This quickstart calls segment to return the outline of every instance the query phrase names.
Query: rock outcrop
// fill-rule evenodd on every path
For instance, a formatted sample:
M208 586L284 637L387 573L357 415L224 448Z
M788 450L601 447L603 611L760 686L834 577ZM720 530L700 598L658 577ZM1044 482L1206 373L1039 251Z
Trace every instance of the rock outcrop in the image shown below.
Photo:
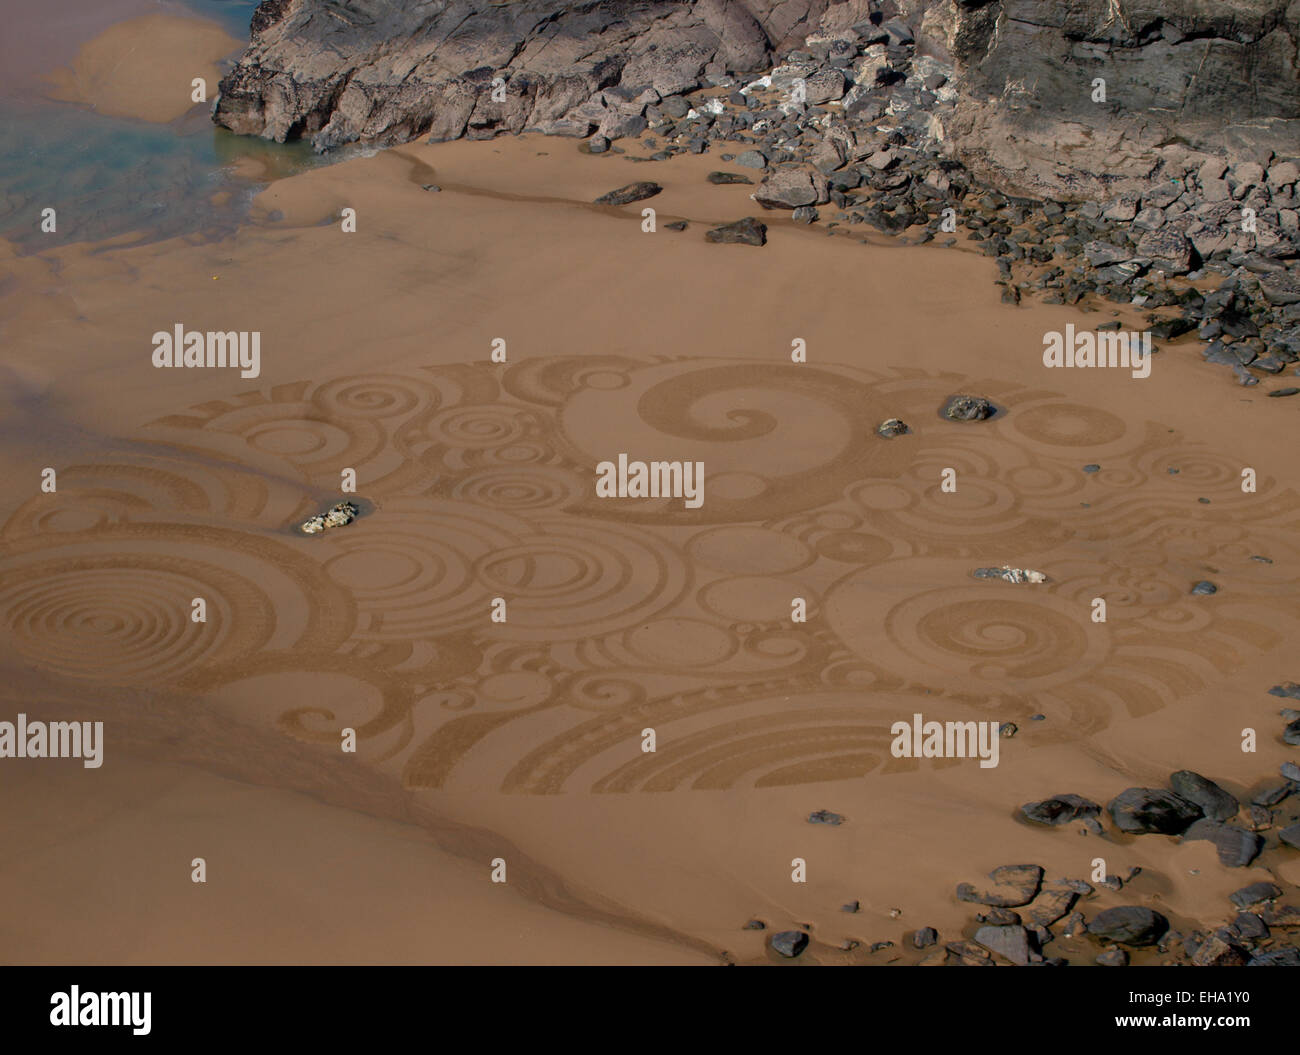
M319 150L355 141L389 144L426 136L432 139L481 138L533 129L549 134L623 136L644 130L646 105L708 84L708 76L766 68L775 49L798 42L826 9L826 0L700 0L688 3L647 0L599 0L595 2L443 0L414 4L398 0L264 0L254 12L251 43L233 71L221 83L213 120L235 132L278 140L309 138Z

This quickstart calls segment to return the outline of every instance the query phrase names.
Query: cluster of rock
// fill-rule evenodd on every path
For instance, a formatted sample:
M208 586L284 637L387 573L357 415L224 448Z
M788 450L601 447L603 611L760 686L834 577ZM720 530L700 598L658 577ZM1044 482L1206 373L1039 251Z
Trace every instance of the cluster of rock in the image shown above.
M329 529L349 525L359 514L359 508L351 502L345 501L336 504L323 514L314 515L300 525L300 529L303 533L311 535L317 534Z
M1208 360L1228 366L1248 386L1300 359L1300 166L1300 81L1296 74L1298 11L1280 0L1238 0L1227 9L1207 0L1132 6L1097 0L1053 6L1026 0L734 0L476 3L466 0L420 6L377 0L343 9L325 0L264 0L254 15L250 47L221 86L213 119L235 131L279 139L310 137L320 150L356 140L383 143L535 131L588 138L592 152L643 135L647 161L706 151L764 173L752 196L763 208L788 209L799 222L865 226L917 240L971 241L996 262L1004 299L1017 303L1025 293L1091 310L1105 302L1143 307L1158 340L1196 332ZM763 225L751 219L710 239L763 245ZM1204 293L1183 280L1218 286Z
M1239 869L1257 862L1291 859L1300 847L1300 795L1300 765L1288 761L1280 766L1281 782L1270 783L1244 803L1210 779L1186 769L1172 774L1165 788L1131 787L1119 793L1104 807L1081 796L1066 793L1023 805L1020 810L1029 822L1054 827L1077 824L1084 834L1103 834L1102 816L1108 816L1117 831L1130 835L1159 834L1212 843L1222 866ZM1159 951L1169 959L1200 966L1249 965L1300 965L1300 905L1282 902L1284 890L1270 881L1250 884L1230 896L1237 915L1221 925L1163 937L1169 923L1149 908L1124 908L1125 927L1141 924L1140 932L1153 941L1119 937L1109 910L1087 924L1087 932L1126 945L1159 943ZM1284 707L1282 739L1288 744L1300 744L1300 711ZM1273 695L1300 700L1300 685L1286 683L1269 690ZM1112 955L1098 960L1099 964L1127 964L1127 955ZM1104 885L1118 892L1124 881L1110 875Z
M1162 912L1145 905L1121 903L1087 915L1080 907L1101 896L1097 886L1084 880L1064 878L1047 881L1040 865L1004 865L989 874L990 883L958 885L957 899L988 907L973 920L973 937L940 944L933 928L923 928L912 936L916 949L935 948L920 961L921 965L995 966L999 964L1065 966L1069 961L1065 955L1051 955L1051 946L1059 939L1085 939L1099 949L1093 961L1101 966L1128 966L1133 950L1143 950L1152 961L1200 966L1300 966L1300 907L1280 902L1284 891L1273 882L1255 882L1230 894L1233 917L1226 923L1208 930L1177 931ZM1134 868L1126 880L1110 874L1099 887L1116 893L1142 872Z

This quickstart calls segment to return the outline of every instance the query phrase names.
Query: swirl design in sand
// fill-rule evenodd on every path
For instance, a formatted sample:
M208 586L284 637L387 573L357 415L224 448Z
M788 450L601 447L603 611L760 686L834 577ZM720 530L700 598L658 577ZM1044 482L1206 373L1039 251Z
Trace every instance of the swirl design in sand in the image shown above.
M633 792L777 785L887 774L923 763L889 756L889 725L919 709L940 718L1017 721L1016 750L1081 736L1215 687L1298 627L1285 575L1255 558L1300 550L1300 496L1261 473L1257 493L1244 495L1232 451L1198 445L1158 422L1124 420L1109 410L987 378L738 361L600 356L468 364L282 384L171 415L141 429L138 454L60 468L60 491L28 500L5 522L0 620L13 651L52 679L189 689L297 739L331 746L345 725L358 730L361 758L421 790L491 780L510 793ZM618 455L705 462L705 505L596 498L594 465ZM292 533L292 524L338 498L342 469L355 468L367 511L355 524L314 539ZM984 393L1007 412L975 426L943 421L937 409L961 391ZM972 567L1009 562L1045 570L1051 581L1030 587L972 578ZM893 415L910 422L912 433L885 441L874 425ZM1191 596L1189 583L1209 576L1225 583L1214 597ZM207 623L189 621L194 596L207 600ZM1094 598L1109 605L1105 624L1088 618ZM957 491L940 489L942 470L956 470ZM792 622L792 599L803 599L808 622ZM490 619L494 598L508 606L505 622ZM656 751L640 750L645 729L655 730Z

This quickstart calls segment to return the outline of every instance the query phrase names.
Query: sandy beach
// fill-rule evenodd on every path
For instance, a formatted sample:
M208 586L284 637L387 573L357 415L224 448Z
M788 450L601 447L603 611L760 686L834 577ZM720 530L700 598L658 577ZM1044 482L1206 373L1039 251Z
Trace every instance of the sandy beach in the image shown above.
M953 890L1001 865L1036 861L1054 878L1138 873L1120 892L1098 889L1091 909L1143 901L1185 929L1223 922L1228 893L1258 879L1300 885L1300 855L1224 870L1211 843L1027 825L1019 805L1069 791L1099 802L1192 768L1247 801L1289 757L1269 687L1297 678L1300 484L1293 439L1299 403L1207 373L1194 339L1160 343L1149 375L1043 367L1043 334L1110 321L1143 328L1134 309L1001 303L992 261L971 249L902 245L860 228L801 227L706 174L732 167L707 154L652 163L583 152L572 139L527 136L392 148L267 183L235 234L73 243L29 254L0 243L0 462L9 485L0 498L0 714L105 722L105 765L9 759L0 769L0 880L0 959L13 963L767 963L770 932L805 926L813 941L800 963L917 963L916 928L970 937L973 911ZM166 123L191 107L160 95L158 83L211 75L230 38L204 22L151 14L86 37L59 92L103 112ZM938 720L1015 723L994 769L967 759L900 759L891 754L891 725L916 713ZM707 500L597 498L596 465L618 457L703 461ZM174 328L261 333L258 377L227 368L154 368L152 335ZM317 539L293 528L338 499L349 468L366 515ZM121 66L146 30L186 56L146 77ZM709 244L705 230L750 215L769 225L765 247ZM949 422L939 411L957 393L985 396L1003 411L987 422ZM1006 564L1045 571L1041 586L974 579L973 569ZM629 206L592 205L602 193L647 178L663 192ZM1056 940L1052 955L1090 963L1098 948L1084 936ZM874 430L894 416L912 431L888 440ZM844 815L840 826L808 824L818 808ZM207 859L208 883L190 882L191 858ZM1243 726L1259 729L1258 752L1241 751ZM807 623L791 622L792 598L807 600Z

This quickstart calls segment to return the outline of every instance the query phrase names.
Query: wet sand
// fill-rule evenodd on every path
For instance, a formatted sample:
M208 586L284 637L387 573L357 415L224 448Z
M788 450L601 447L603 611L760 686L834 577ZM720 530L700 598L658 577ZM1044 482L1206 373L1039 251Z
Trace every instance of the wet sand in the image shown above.
M707 184L715 156L648 164L580 154L572 141L527 138L400 148L274 182L234 238L73 246L1 261L12 275L0 305L0 336L11 353L3 389L3 464L12 485L0 500L5 711L107 721L106 764L97 774L0 767L0 794L42 804L0 826L10 854L104 786L151 901L119 955L187 962L195 896L212 895L201 934L215 961L763 962L765 933L740 929L753 916L776 930L807 922L817 941L801 962L915 961L903 935L929 924L951 941L973 913L952 891L999 865L1034 860L1055 876L1087 877L1094 856L1136 881L1089 904L1158 903L1176 924L1227 918L1225 893L1267 873L1218 867L1210 845L1150 836L1119 841L1026 827L1018 804L1068 791L1099 800L1191 767L1244 794L1287 757L1269 686L1295 676L1300 507L1292 445L1296 406L1226 383L1186 341L1159 353L1145 381L1116 370L1045 370L1042 334L1111 318L1067 308L999 304L990 260L966 251L863 244L760 211L744 187ZM98 829L74 832L5 873L2 905L43 889L79 926L38 932L0 916L6 959L66 963L121 923L125 894L54 882L71 861L107 854ZM935 719L1015 721L998 766L891 758L889 726L918 712ZM595 499L594 466L616 455L706 463L704 507ZM174 326L261 332L261 375L151 367L151 334ZM295 537L291 525L337 500L341 470L354 467L372 515L319 539ZM704 229L751 214L771 225L765 248L706 244ZM1008 411L990 423L946 423L937 411L957 391L989 396ZM502 845L522 888L499 917L486 864ZM1045 570L1043 588L973 580L970 569L1003 562ZM594 197L638 178L660 181L664 193L626 208L592 206ZM201 841L230 885L197 893L185 867ZM890 415L909 421L914 434L886 442L871 430ZM846 815L838 829L806 823L818 807ZM45 465L59 468L57 497L37 490ZM1260 729L1259 754L1240 752L1243 725ZM208 624L187 621L194 595L208 599ZM809 599L809 623L790 624L793 596ZM341 728L358 729L358 755L339 752ZM311 878L335 855L349 863L323 883ZM1111 604L1106 625L1087 618L1095 596ZM1241 467L1257 469L1258 493L1241 493ZM1220 583L1214 598L1187 593L1201 577ZM957 493L939 492L941 469L957 469ZM495 596L509 602L506 624L488 619ZM806 341L809 363L790 364L793 339ZM496 337L507 340L508 363L488 361ZM790 882L793 858L807 861L807 884ZM278 855L289 831L302 832L301 850ZM656 209L658 232L642 233L642 208ZM441 927L453 928L455 950L434 948ZM356 209L357 233L340 230L342 209ZM658 734L655 754L640 751L643 728ZM352 919L368 896L384 915ZM1091 960L1084 942L1052 951ZM238 944L215 935L237 918Z
M114 23L81 46L69 64L52 70L45 77L50 98L86 106L102 114L160 123L172 122L196 107L206 107L215 96L221 73L218 62L240 51L243 45L215 22L179 14L150 14ZM204 79L203 99L196 101L193 97L195 78Z

